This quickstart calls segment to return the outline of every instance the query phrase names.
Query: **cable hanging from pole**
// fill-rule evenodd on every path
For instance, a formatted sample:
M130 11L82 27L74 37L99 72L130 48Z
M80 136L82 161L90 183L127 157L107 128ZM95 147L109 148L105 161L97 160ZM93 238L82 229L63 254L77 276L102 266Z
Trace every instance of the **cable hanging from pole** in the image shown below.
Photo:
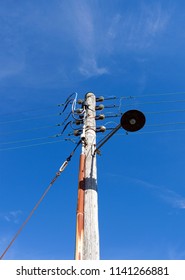
M14 242L17 238L23 229L29 221L38 207L49 191L57 179L65 169L66 168L68 164L81 142L81 139L77 144L76 146L70 154L66 159L59 169L55 176L51 181L48 187L47 187L42 195L31 211L30 213L22 224L21 226L12 239L9 244L4 251L0 257L0 260L2 260L7 252L13 244Z

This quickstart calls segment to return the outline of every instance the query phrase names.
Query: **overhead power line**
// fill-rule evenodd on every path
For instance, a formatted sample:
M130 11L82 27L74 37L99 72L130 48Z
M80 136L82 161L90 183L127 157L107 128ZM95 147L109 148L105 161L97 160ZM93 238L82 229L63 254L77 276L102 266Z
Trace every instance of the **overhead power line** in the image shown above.
M66 159L59 169L55 176L52 180L49 185L46 189L43 194L35 205L26 219L22 224L18 231L17 232L14 236L9 244L0 257L0 260L2 260L5 255L10 248L21 232L26 225L29 221L38 207L41 203L53 185L57 179L65 169L66 168L68 164L81 142L81 139L77 144L76 146L70 154Z
M108 96L105 95L105 96L104 100L115 99L115 100L124 99L131 99L135 98L152 97L166 96L175 95L184 95L185 93L185 92L181 91L183 92L178 92L160 93L143 94L141 95L127 95L119 97L110 95ZM67 99L64 103L52 104L54 105L48 106L43 106L39 108L32 108L27 110L23 110L15 112L10 113L0 114L0 118L2 116L9 116L14 115L31 112L33 111L37 111L46 110L52 108L62 107L69 101L69 97L73 97L72 96L77 93L72 93Z
M54 105L44 107L44 106L39 107L41 108L32 108L27 110L23 110L15 112L3 114L0 114L0 116L8 116L15 115L19 114L26 113L34 111L38 111L45 110L52 108L61 107L65 106L67 102L68 102L70 97L76 93L72 93L66 100L64 103L52 104Z
M24 114L26 113L39 111L46 110L53 108L61 107L65 105L62 103L60 104L56 104L49 106L43 107L43 106L39 108L32 108L27 110L23 110L10 113L0 114L0 117L3 116L1 117L6 116L11 116L19 114Z
M49 129L47 128L53 128L59 125L50 125L48 126L44 126L36 127L28 129L17 130L13 130L6 132L4 132L0 133L0 135L5 135L17 133L30 132L36 130L47 129L45 128Z
M177 125L184 125L185 123L185 122L173 122L169 123L165 123L151 124L146 125L146 127L162 126Z
M26 142L36 141L50 138L52 137L50 136L46 137L43 137L33 138L21 140L12 141L4 142L0 142L0 145L5 145L14 144Z
M185 93L185 92L170 92L168 93L159 93L161 94L157 93L156 94L154 93L150 94L134 95L129 95L118 97L115 98L117 99L121 99L119 98L126 99L138 98L149 97L155 97L164 96L179 95L184 95Z
M4 135L18 133L26 132L30 132L35 130L39 130L49 128L59 127L64 125L64 123L58 123L54 125L43 126L35 127L28 129L17 130L13 130L6 132L4 132L0 133L0 135Z
M19 149L26 148L34 147L44 145L51 144L60 143L58 142L68 141L64 139L61 140L53 141L49 141L36 144L26 145L18 146L14 147L4 148L0 149L0 152L5 151L11 150L15 150Z
M55 117L63 114L61 113L57 113L59 114L53 114L38 116L29 118L17 119L13 120L5 121L0 122L0 124L5 124L18 122L22 122L27 121L40 119L44 118Z
M146 105L157 104L172 103L181 103L185 102L185 100L164 100L160 101L148 102L140 102L136 103L126 104L123 106L129 106L142 105Z
M82 142L82 153L84 160L84 165L81 164L80 173L82 170L83 176L79 177L79 189L83 191L83 197L79 204L83 202L83 211L77 212L77 216L79 213L84 216L80 221L84 224L80 226L84 235L84 241L83 246L78 246L82 249L92 246L96 247L95 254L98 252L97 245L99 246L98 237L98 230L97 230L97 238L93 239L95 235L95 230L92 229L95 223L97 229L98 229L98 220L93 219L98 217L95 205L97 205L96 164L96 153L100 153L99 149L122 127L126 131L125 134L117 134L118 136L127 136L141 129L145 124L146 119L143 113L137 110L130 110L119 114L122 116L119 124L112 121L106 123L107 125L112 124L118 124L114 129L108 128L107 129L112 131L102 139L101 139L96 146L96 134L101 127L96 127L96 110L103 110L100 108L110 108L115 107L118 105L96 106L96 102L99 102L92 93L87 94L80 109L76 109L77 99L77 93L72 93L67 99L64 104L63 112L69 108L70 108L70 112L64 120L63 123L58 125L64 125L64 128L61 133L48 137L32 138L0 143L3 145L12 145L18 143L43 140L47 138L53 138L61 136L64 130L68 128L69 123L74 130L73 124L77 125L77 120L80 128L76 135L80 137L81 140L77 143L75 147L68 157L64 162L47 188L17 232L3 253L0 257L2 259L11 246L30 219L56 180L64 170L78 147ZM24 146L10 147L4 149L0 149L0 151L12 150L56 143L69 140L67 139L63 139L58 141L50 141L27 145ZM136 135L142 134L185 131L185 127L184 129L156 130L137 132ZM172 125L176 126L185 124L185 122L174 122L150 124L145 125L150 128L157 126L162 127ZM176 102L179 103L185 101L185 100L179 100L171 101L161 100L161 101L138 103L138 105L145 104L160 104ZM88 254L84 259L92 258L92 250L89 250ZM117 98L120 102L119 110L121 107L121 101L126 97ZM69 117L73 117L75 120L66 123ZM160 112L147 112L152 114ZM106 118L101 118L98 120L103 120ZM175 112L174 111L165 111L168 112ZM84 250L85 254L86 254L86 250ZM134 98L130 96L129 98Z
M167 110L163 111L155 111L151 112L153 111L149 112L144 112L147 114L159 114L163 113L167 114L172 113L178 113L185 112L185 110Z
M122 133L118 134L120 133L116 134L116 136L124 136L137 135L150 134L161 133L165 133L180 132L185 132L185 129L170 129L168 130L157 130L149 131L137 132L133 134L134 133L125 132L124 134Z
M66 100L64 103L56 104L52 106L48 106L44 108L43 107L38 109L34 109L26 110L14 113L6 114L1 114L0 116L15 115L13 114L24 113L30 112L32 111L36 111L40 110L45 109L56 107L64 107L62 111L63 112L61 112L57 114L53 114L41 116L39 116L28 118L18 119L14 120L4 121L0 122L0 124L12 123L16 122L20 122L25 121L34 120L42 118L52 117L55 116L62 115L68 106L69 104L73 104L74 102L72 101L76 99L70 98L75 94L76 96L75 98L77 98L77 94L78 93L72 93Z

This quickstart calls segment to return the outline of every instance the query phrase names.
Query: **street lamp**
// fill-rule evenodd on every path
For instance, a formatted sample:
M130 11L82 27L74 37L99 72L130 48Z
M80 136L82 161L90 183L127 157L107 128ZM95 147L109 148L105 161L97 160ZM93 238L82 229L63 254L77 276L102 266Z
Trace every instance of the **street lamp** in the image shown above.
M94 153L96 153L100 154L100 153L99 149L118 131L121 127L127 131L131 132L135 132L139 130L144 127L146 120L145 116L141 111L135 110L129 110L122 115L120 122L120 124L115 127L108 135L106 135L104 139L103 139L98 143Z

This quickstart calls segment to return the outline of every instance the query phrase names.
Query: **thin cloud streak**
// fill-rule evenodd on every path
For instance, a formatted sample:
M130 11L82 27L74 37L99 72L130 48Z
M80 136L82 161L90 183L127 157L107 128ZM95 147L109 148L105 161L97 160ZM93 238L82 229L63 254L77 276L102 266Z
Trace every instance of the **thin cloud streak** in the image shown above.
M139 50L144 50L152 47L158 35L162 34L167 29L170 18L170 12L164 10L159 3L153 6L149 5L141 5L137 15L132 13L132 11L126 12L122 16L118 13L114 16L107 32L107 37L108 39L107 46L110 52L114 52L116 50L130 51Z
M6 221L6 222L10 222L16 224L20 223L19 222L19 218L22 214L22 211L20 210L16 210L14 211L10 211L7 213L2 213L0 214L0 218Z
M82 75L87 77L88 78L92 77L93 76L99 76L104 74L108 74L109 72L107 68L105 67L98 67L97 62L95 58L90 58L86 57L88 58L83 58L82 60L82 64L79 68L79 70Z
M169 248L168 252L169 250L168 255L170 260L184 260L185 258L185 250L182 250L182 246L178 245L174 246L170 248Z
M95 17L96 11L93 6L88 5L87 2L81 1L73 5L73 18L75 18L74 24L74 33L73 35L75 39L75 43L80 61L80 65L78 66L79 72L82 76L89 78L93 76L100 76L109 72L107 67L103 66L103 67L99 66L99 61L98 57L103 54L102 50L99 43L99 31L95 27Z
M111 56L117 53L131 52L137 50L145 50L152 47L156 39L167 29L170 18L170 11L164 10L160 4L140 4L136 15L131 8L120 15L119 10L110 11L102 8L98 1L82 1L67 1L62 3L58 1L51 5L51 11L48 7L44 12L31 4L24 4L23 8L13 6L10 12L10 17L5 19L0 30L0 35L2 39L0 60L1 64L0 73L0 80L18 75L20 84L22 82L32 85L32 84L57 83L57 79L68 80L81 78L86 79L95 76L99 76L107 74L111 74ZM1 14L5 18L8 7L6 6ZM46 59L50 68L45 69ZM35 34L34 41L29 39ZM52 59L48 61L48 53ZM50 20L46 22L46 18L50 18ZM45 41L46 35L49 40ZM55 65L53 67L53 61L55 61ZM40 55L36 56L39 51Z
M156 195L169 204L173 207L176 208L181 209L185 209L185 197L182 196L174 191L162 186L159 186L143 180L137 179L133 179L133 181L145 187L153 190L154 192L155 190Z
M162 200L170 205L171 207L181 209L185 209L185 197L179 194L174 191L167 188L163 186L156 185L144 180L137 178L132 178L125 176L121 174L112 173L108 173L107 176L115 177L117 178L121 178L129 180L134 183L150 190L158 197Z

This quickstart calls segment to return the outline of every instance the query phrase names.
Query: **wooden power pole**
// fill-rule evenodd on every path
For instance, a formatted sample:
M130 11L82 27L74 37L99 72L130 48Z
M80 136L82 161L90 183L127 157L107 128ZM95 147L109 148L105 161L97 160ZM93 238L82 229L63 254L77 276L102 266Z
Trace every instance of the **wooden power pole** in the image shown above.
M99 150L121 127L127 131L132 132L140 130L145 124L146 119L143 113L137 110L129 110L122 115L120 123L96 146L96 108L96 96L90 92L86 94L85 100L83 103L83 110L84 114L83 129L81 136L82 147L82 151L80 159L79 178L78 196L77 217L76 252L76 259L81 260L99 260L99 239L98 216L98 200L97 181L97 177L96 154Z
M82 147L82 151L80 157L79 173L78 192L77 212L76 223L76 239L75 260L99 260L99 240L98 217L98 204L97 181L96 152L95 154L96 145L96 122L95 118L96 114L96 96L92 93L87 93L86 95L83 109L85 109L83 130L81 135Z
M76 241L75 256L75 260L82 260L83 258L83 243L84 225L84 167L85 159L85 155L83 152L84 148L82 145L82 152L80 156L79 171L78 190L77 212L76 215Z
M96 158L96 154L94 153L95 149L96 141L96 119L95 121L96 111L95 109L96 105L96 96L90 92L86 94L85 102L86 104L85 133L85 170L84 175L85 179L84 208L84 230L83 253L83 260L99 260L99 237L98 216L98 203L97 180L97 173Z

